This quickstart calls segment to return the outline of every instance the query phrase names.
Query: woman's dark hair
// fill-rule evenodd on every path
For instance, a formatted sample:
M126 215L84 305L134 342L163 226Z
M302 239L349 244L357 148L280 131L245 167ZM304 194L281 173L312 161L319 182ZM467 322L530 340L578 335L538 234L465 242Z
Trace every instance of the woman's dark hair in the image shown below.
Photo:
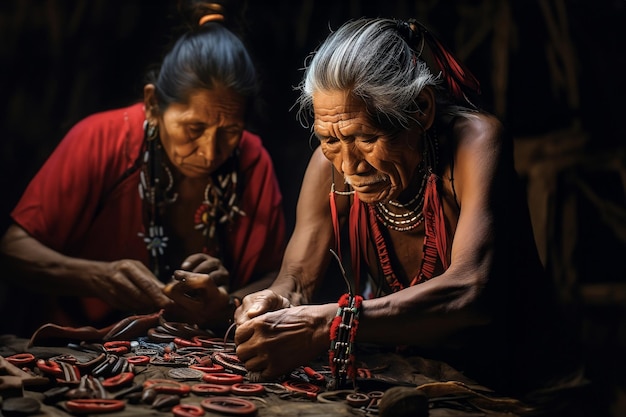
M159 68L147 74L146 81L155 85L159 106L162 112L172 103L187 103L191 93L200 89L213 89L218 86L227 88L247 99L249 105L258 91L257 73L251 57L243 42L234 32L227 28L228 17L223 21L211 20L199 26L202 16L213 14L225 14L227 10L215 2L210 3L195 1L188 2L187 9L181 10L189 28L174 44L170 51L166 54ZM194 27L193 22L197 18Z

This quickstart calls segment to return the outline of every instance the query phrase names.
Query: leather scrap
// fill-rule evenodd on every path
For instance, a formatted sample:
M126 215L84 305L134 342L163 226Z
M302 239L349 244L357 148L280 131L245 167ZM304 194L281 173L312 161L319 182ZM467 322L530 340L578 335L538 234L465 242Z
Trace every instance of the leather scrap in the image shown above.
M493 411L513 413L521 416L530 414L535 411L534 408L514 398L497 396L484 394L472 389L462 382L456 381L448 381L444 382L435 382L423 384L415 389L426 394L429 399L444 397L454 397L456 396L463 397L463 400L480 409L486 411Z
M158 312L144 315L134 315L125 318L116 323L100 329L91 326L75 327L62 326L52 323L47 323L41 326L34 332L29 341L27 347L40 346L60 346L65 345L70 342L86 342L124 340L131 340L146 334L148 329L157 325L164 310Z
M25 386L35 386L48 384L49 382L48 378L32 375L26 372L7 361L3 356L0 356L0 392L8 390L21 390Z

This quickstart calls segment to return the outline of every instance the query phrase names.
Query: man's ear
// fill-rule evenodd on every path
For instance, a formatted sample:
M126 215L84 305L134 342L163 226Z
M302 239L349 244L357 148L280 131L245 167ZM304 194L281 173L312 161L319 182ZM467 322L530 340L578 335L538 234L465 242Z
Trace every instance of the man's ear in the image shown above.
M144 104L146 120L156 119L159 115L159 109L157 100L156 95L156 89L154 84L146 84L144 87Z
M435 96L434 91L429 85L420 92L417 98L417 102L419 109L415 114L415 117L423 128L424 130L428 130L432 125L434 121L435 113Z

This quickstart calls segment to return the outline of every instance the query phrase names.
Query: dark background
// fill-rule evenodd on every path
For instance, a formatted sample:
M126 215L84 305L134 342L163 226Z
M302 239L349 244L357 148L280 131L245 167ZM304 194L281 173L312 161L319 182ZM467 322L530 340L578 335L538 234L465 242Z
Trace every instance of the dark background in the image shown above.
M262 135L274 158L284 190L288 211L294 206L300 179L309 151L308 132L300 127L291 108L297 98L293 88L300 80L304 59L332 29L349 18L365 16L417 17L442 38L469 66L482 83L484 105L503 119L515 137L533 137L576 125L592 136L586 146L606 149L623 146L625 129L621 120L625 108L622 96L626 90L623 72L626 62L624 51L626 2L622 0L584 1L531 0L419 1L278 0L274 1L255 0L248 2L244 14L248 26L243 33L258 65L263 87L262 112L251 127ZM0 112L3 134L1 145L2 216L12 207L24 186L71 125L90 113L126 104L141 97L143 76L148 65L158 62L179 21L174 0L128 1L84 0L11 0L0 3L0 61L2 70ZM550 8L551 18L566 22L550 24L541 4ZM566 60L549 51L568 53ZM553 29L562 33L556 38L549 32ZM566 5L559 16L559 4ZM549 60L559 61L551 68Z
M528 189L537 240L546 266L561 285L564 299L578 301L585 321L582 331L591 377L602 385L598 391L616 411L625 402L624 379L626 349L626 130L625 126L626 0L501 0L447 1L250 0L245 11L245 39L257 63L262 83L261 110L249 127L261 135L274 160L283 192L290 229L293 225L299 186L310 152L309 133L298 124L293 106L305 56L334 28L349 18L378 16L403 18L416 17L432 29L473 71L482 84L484 106L502 118L515 140L517 168ZM158 61L179 22L174 0L9 0L0 2L0 118L2 137L0 141L0 232L9 224L8 214L28 182L65 133L75 122L94 112L120 106L141 98L143 75L148 66Z

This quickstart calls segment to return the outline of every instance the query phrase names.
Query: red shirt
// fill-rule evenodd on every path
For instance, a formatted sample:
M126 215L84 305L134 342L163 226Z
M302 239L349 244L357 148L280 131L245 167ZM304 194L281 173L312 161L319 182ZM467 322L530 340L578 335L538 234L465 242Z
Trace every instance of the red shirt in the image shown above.
M144 232L142 201L138 193L139 169L126 176L140 154L144 137L143 124L145 117L143 103L138 103L128 107L94 114L77 123L63 139L30 183L11 215L14 221L43 244L66 255L94 260L109 261L127 258L140 260L148 266L149 255L144 242L138 234ZM236 216L228 242L222 242L223 249L233 261L231 271L231 289L240 288L254 276L279 269L285 241L285 221L282 206L282 197L271 159L258 136L245 130L240 143L240 178L244 185L240 206L247 216Z

